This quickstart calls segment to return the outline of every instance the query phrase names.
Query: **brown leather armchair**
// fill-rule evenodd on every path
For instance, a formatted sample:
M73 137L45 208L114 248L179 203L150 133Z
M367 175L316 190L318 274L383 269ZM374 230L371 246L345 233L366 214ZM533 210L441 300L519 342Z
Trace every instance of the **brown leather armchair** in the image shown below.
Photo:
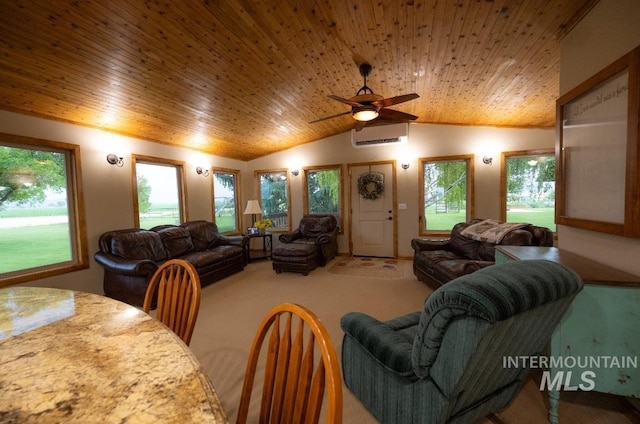
M301 220L297 229L290 233L281 234L279 238L281 243L312 244L318 248L320 255L320 266L324 266L327 262L335 257L338 251L337 237L338 233L337 219L333 215L325 214L312 214L304 216Z
M304 216L301 220L298 228L292 232L281 234L279 238L281 244L273 250L272 257L273 269L278 273L284 271L301 272L305 275L318 265L324 266L337 255L338 249L337 239L338 231L337 221L334 215L326 214L311 214Z

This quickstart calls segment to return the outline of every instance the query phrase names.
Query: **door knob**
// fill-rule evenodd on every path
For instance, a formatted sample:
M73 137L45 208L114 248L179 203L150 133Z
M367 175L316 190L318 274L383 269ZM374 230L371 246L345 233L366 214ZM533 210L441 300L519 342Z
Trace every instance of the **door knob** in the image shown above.
M393 218L392 217L388 217L388 220L393 220Z

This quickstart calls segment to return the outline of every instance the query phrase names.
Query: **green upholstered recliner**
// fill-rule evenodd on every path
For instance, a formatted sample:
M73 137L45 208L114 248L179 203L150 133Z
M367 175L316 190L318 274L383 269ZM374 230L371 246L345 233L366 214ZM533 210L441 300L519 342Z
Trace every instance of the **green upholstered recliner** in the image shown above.
M579 276L564 266L548 261L521 261L492 266L458 278L441 287L427 298L424 309L386 322L381 322L370 316L356 312L347 313L340 322L345 334L342 347L342 367L346 386L381 423L472 423L509 405L520 389L530 369L504 366L504 357L537 355L543 352L556 326L583 284Z

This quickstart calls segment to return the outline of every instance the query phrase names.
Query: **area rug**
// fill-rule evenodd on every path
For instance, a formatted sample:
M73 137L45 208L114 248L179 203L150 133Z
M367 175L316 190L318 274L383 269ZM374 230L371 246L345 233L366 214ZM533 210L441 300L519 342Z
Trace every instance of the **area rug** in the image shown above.
M350 257L346 258L337 258L328 270L329 273L347 275L387 279L400 278L406 276L406 272L408 261L385 258L355 257Z

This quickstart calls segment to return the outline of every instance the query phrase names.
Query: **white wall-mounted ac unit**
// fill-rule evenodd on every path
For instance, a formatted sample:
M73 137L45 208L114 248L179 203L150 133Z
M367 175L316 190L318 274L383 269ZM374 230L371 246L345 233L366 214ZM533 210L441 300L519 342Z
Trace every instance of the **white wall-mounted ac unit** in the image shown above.
M398 124L382 125L378 126L364 127L361 131L351 130L352 147L358 148L363 147L382 146L405 143L407 143L408 135L408 123L400 123Z

